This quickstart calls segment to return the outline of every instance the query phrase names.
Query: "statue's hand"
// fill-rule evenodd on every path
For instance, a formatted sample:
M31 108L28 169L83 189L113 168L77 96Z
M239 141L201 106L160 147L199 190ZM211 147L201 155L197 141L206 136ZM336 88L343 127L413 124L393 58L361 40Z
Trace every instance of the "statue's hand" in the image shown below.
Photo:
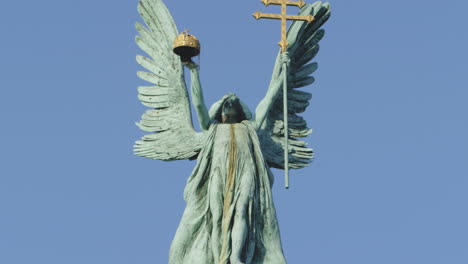
M183 65L187 67L187 68L191 70L198 69L199 67L196 63L190 60L189 62L183 62Z

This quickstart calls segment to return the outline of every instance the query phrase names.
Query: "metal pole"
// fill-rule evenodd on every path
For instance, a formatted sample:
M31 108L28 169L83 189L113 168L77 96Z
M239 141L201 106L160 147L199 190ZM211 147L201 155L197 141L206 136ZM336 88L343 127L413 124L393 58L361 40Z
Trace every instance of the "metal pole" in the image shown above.
M284 121L284 135L285 139L284 150L284 159L285 181L285 188L289 190L289 145L288 140L289 140L288 117L288 100L287 96L288 92L288 79L287 81L288 74L287 69L289 61L288 53L284 52L282 55L283 65L282 64L283 82L283 107L284 117L283 115Z
M284 152L285 187L287 189L289 189L289 146L288 141L289 137L288 120L288 101L287 97L288 83L287 79L288 75L287 71L289 60L287 49L288 44L287 37L287 21L286 16L287 2L284 0L282 0L281 7L281 31L282 39L280 43L282 54L282 58L283 66L282 64L283 76L283 109L284 115L283 119L284 123L284 135L285 139Z

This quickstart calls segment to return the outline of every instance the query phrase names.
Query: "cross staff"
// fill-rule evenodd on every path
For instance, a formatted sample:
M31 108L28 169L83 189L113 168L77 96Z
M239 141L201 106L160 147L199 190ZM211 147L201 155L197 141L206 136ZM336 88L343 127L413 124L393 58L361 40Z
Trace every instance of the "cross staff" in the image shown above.
M257 20L262 18L271 19L276 19L281 20L281 40L279 44L281 48L283 68L282 67L283 79L283 90L284 134L285 138L284 151L285 187L289 189L289 147L288 142L289 136L288 119L287 78L287 69L289 61L287 50L289 44L287 40L287 20L306 21L309 23L313 21L314 17L310 14L306 16L292 15L287 15L287 6L295 6L302 8L306 3L302 0L297 1L285 0L260 0L266 6L271 5L281 5L281 14L272 14L262 13L257 11L253 15Z
M279 44L281 47L283 53L285 53L287 48L289 44L287 40L287 20L291 20L306 21L309 23L313 21L314 17L310 14L306 16L292 15L287 15L286 8L287 10L287 6L297 6L301 9L306 3L302 0L298 1L284 0L262 0L261 2L266 6L271 5L269 4L276 5L281 5L281 14L272 14L262 13L257 11L253 15L257 20L263 18L272 19L276 19L281 20L281 30L282 38Z

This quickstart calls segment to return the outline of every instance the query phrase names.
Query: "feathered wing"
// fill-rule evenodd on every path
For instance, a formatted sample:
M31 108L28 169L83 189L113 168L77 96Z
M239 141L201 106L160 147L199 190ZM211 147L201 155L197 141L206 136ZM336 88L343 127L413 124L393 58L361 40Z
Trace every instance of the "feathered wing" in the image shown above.
M288 113L289 135L288 143L289 145L289 160L290 168L302 168L309 165L313 157L313 150L306 147L307 143L297 138L304 138L312 132L303 117L297 114L304 112L308 105L312 95L307 92L296 89L312 84L315 80L311 75L317 68L317 62L310 63L319 51L319 47L318 43L324 35L324 30L319 28L330 18L330 7L329 3L323 3L319 1L315 3L307 5L300 10L300 15L305 15L312 14L316 19L310 23L304 22L293 22L288 31L288 39L289 45L287 50L291 60L288 69ZM264 153L265 158L271 167L284 169L284 145L286 141L284 137L283 106L283 92L281 90L275 100L266 118L261 130L261 135L262 145L265 146ZM278 55L269 89L282 78L282 65L281 56Z
M144 113L137 125L143 130L152 133L145 136L134 144L134 151L136 155L153 159L166 160L191 159L195 157L201 149L203 134L194 131L190 109L190 103L183 72L183 67L179 57L172 52L172 44L178 34L174 21L167 8L161 0L139 0L138 10L147 27L137 22L136 28L140 35L136 37L136 42L141 49L150 56L150 58L138 55L136 59L139 64L149 71L148 72L138 71L138 76L152 85L138 87L138 97L143 105L153 108Z

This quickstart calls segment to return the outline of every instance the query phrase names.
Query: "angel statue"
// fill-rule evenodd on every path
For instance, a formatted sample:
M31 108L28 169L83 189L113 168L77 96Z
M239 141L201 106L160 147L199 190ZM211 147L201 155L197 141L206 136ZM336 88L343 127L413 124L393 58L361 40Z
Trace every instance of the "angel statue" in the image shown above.
M190 60L183 61L173 51L173 43L179 33L172 17L162 0L139 0L138 10L147 27L136 22L136 28L140 35L136 37L136 43L149 57L137 56L137 62L149 72L138 72L139 77L152 85L138 88L139 98L144 105L151 108L144 113L138 125L143 131L152 132L135 143L134 151L137 156L166 161L186 159L198 160L188 180L184 192L186 207L170 249L169 264L281 264L286 263L281 244L280 235L272 194L273 175L270 168L283 169L283 147L288 143L290 168L298 169L307 166L313 157L313 150L306 147L306 143L300 140L311 133L304 119L297 114L304 112L309 103L312 94L297 89L313 83L314 78L310 76L317 68L317 63L309 63L319 51L318 43L324 35L324 30L319 29L330 16L330 4L319 2L305 5L300 11L300 15L311 14L316 18L312 23L294 21L289 28L287 38L289 45L287 50L290 60L288 70L288 105L289 138L284 140L284 132L282 98L282 54L278 55L270 84L265 97L259 102L254 114L235 94L228 94L212 105L208 112L200 83L198 66ZM190 100L184 77L184 67L189 68L191 79L191 100L194 106L202 132L195 131L192 122Z

